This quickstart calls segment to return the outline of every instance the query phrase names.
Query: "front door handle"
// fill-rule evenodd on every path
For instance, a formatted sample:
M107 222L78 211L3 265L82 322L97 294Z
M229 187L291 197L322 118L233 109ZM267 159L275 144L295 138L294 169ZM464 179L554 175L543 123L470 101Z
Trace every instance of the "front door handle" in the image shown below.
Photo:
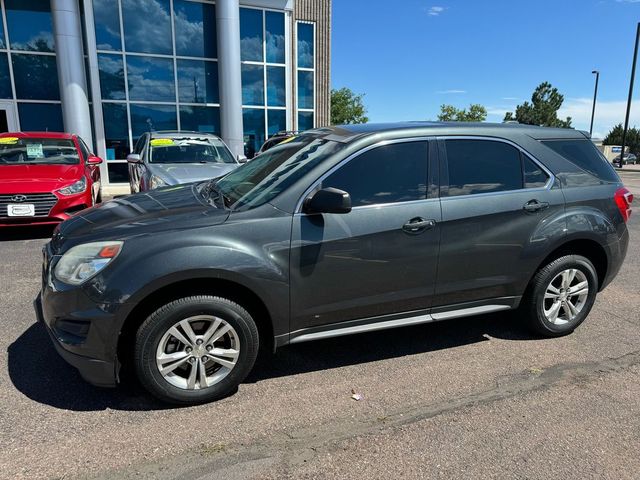
M524 204L523 209L528 212L536 212L545 209L549 207L549 203L547 202L541 202L535 199L534 199Z
M402 227L403 231L410 234L418 234L432 228L436 225L436 221L432 219L425 219L421 217L416 217L411 219L406 223Z

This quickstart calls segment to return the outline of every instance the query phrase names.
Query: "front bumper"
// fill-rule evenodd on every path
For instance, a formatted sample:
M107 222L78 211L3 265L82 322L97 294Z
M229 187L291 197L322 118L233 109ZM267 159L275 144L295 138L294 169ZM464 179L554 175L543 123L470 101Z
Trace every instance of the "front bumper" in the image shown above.
M65 196L55 192L48 194L52 203L51 207L47 210L42 211L36 208L36 216L11 217L7 216L6 205L0 205L0 227L57 224L69 219L73 215L92 205L92 196L91 189L88 187L86 191L78 194ZM46 195L46 193L42 193L37 195ZM9 194L1 194L6 197Z

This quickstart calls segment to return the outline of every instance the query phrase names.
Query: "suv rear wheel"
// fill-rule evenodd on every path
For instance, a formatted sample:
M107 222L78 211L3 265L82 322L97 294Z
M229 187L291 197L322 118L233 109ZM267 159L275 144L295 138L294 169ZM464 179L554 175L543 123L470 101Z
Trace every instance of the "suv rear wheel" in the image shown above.
M250 314L238 304L225 298L210 296L194 296L173 301L153 312L138 329L134 349L134 363L137 375L143 386L152 394L163 401L186 405L208 402L220 398L233 392L250 371L256 359L259 343L257 327Z
M551 337L561 336L572 332L588 315L594 303L598 287L597 275L593 264L585 257L578 255L566 255L555 260L540 269L533 279L529 289L522 301L521 310L525 315L530 327L537 333Z

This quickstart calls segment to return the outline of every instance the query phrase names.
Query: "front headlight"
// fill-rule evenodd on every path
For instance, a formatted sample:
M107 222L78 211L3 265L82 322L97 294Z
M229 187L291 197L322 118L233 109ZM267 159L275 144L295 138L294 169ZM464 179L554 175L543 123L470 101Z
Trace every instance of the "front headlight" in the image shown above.
M54 273L56 278L65 283L73 285L79 285L85 282L97 274L118 256L122 248L123 241L108 241L106 242L97 242L84 244L73 247L61 257L55 268Z
M150 187L151 189L155 189L159 187L166 186L167 184L162 178L155 175L150 176Z
M84 176L74 183L68 186L58 190L58 192L64 195L71 195L81 193L85 191L87 186L87 182Z

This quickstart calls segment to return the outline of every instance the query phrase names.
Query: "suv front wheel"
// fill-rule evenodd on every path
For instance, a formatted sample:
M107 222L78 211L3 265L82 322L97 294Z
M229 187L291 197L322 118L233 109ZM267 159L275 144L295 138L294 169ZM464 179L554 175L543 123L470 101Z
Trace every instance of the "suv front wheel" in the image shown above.
M533 279L529 289L522 301L521 310L525 315L530 327L537 333L551 337L561 336L572 332L579 324L583 322L593 306L598 288L597 274L593 265L587 258L579 255L567 255L556 259L539 270Z
M160 400L177 404L189 405L213 401L233 392L251 370L257 355L259 343L257 327L252 317L243 307L228 299L212 296L192 296L172 301L154 312L142 323L137 332L134 350L134 363L137 375L143 386Z

